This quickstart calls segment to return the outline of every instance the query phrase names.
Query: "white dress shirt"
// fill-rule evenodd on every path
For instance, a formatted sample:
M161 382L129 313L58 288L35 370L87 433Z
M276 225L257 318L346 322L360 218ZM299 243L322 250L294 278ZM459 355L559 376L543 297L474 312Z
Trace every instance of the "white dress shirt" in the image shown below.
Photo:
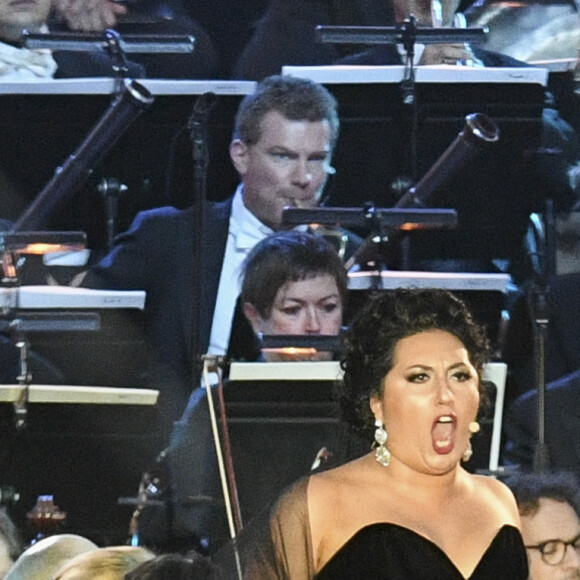
M52 78L56 72L57 66L50 51L45 49L33 50L17 47L1 42L0 43L0 81L11 80L22 81L31 79L48 78Z
M213 319L208 353L221 355L226 353L229 342L235 305L241 288L240 276L242 263L252 248L259 242L273 233L272 229L265 225L244 206L242 194L242 184L237 189L233 199L225 254L221 273Z

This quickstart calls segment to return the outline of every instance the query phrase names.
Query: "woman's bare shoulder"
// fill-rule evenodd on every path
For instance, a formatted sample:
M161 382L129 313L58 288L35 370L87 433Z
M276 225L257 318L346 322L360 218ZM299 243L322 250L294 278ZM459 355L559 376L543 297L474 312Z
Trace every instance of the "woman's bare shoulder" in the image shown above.
M368 489L370 483L368 462L364 457L331 470L314 475L309 478L308 495L308 508L314 559L318 570L345 542L357 530L372 519Z
M364 479L367 468L367 457L354 460L333 469L315 474L310 477L308 493L310 497L315 497L322 498L329 493L334 497L354 486L360 489L361 483Z
M508 486L499 480L493 477L482 475L471 475L473 482L477 489L484 490L494 495L499 499L512 500L513 496Z
M364 457L327 471L317 474L310 477L308 491L308 504L312 521L323 526L337 518L356 518L361 510L374 485L368 459Z
M512 525L519 526L519 515L515 499L511 491L508 486L499 480L492 477L480 475L473 475L472 477L475 493L486 499L490 505L495 505L499 514L503 514L507 523L511 523Z

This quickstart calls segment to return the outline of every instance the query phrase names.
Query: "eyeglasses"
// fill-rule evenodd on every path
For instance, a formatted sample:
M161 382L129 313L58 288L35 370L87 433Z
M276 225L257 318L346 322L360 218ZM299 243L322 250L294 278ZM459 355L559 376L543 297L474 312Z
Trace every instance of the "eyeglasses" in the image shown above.
M528 545L524 546L528 549L532 549L539 550L542 560L549 565L557 565L563 561L566 555L568 546L570 546L580 554L580 534L576 537L568 542L558 539L548 540L539 544L531 546Z

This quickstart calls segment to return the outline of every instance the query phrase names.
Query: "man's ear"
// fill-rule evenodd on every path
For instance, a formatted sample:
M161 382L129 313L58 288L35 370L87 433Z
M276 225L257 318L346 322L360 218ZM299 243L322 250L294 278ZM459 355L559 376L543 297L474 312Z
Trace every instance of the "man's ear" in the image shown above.
M239 174L243 176L247 172L248 162L248 157L249 147L245 143L238 139L236 139L231 142L230 147L230 157L235 168Z
M258 312L255 306L251 303L245 302L243 306L243 310L246 317L250 322L254 333L259 334L263 329L262 323L263 319Z

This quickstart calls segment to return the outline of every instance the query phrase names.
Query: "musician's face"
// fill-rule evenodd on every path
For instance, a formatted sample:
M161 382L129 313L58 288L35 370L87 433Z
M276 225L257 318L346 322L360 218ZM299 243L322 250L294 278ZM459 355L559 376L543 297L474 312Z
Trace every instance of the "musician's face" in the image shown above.
M311 334L335 336L339 334L342 323L342 303L336 280L329 273L301 280L286 282L277 292L269 316L263 318L251 304L245 304L245 311L255 332L267 335L307 335ZM303 353L299 360L331 358L324 353ZM272 356L265 355L268 360L273 360ZM290 356L291 360L296 360L297 356Z
M38 31L41 26L45 24L49 16L52 4L51 0L0 0L0 38L5 40L16 41L20 39L23 30L27 29L34 32Z
M285 207L310 208L315 207L319 202L327 177L331 152L331 128L328 121L289 120L276 111L271 111L262 118L260 139L256 144L248 145L239 140L235 140L230 147L231 158L243 182L243 199L246 207L265 224L275 230L281 229L282 212Z
M536 512L521 516L522 535L526 546L537 546L550 540L559 540L569 543L580 536L580 519L571 505L565 501L557 501L542 496L538 503L539 507ZM544 559L538 549L527 549L530 573L529 580L571 580L580 578L580 552L571 545L556 547L553 543L546 546ZM551 560L551 564L545 561L546 559ZM557 556L561 553L561 559Z

